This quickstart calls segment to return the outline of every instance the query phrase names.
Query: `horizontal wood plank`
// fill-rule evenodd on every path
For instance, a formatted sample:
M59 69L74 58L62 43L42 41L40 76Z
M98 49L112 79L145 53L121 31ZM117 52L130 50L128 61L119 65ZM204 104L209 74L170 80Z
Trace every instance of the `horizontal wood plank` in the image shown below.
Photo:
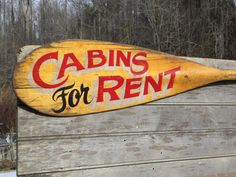
M164 160L170 161L185 158L191 159L192 158L206 157L207 158L219 155L236 154L236 131L226 131L222 132L200 133L184 134L186 133L171 134L153 134L125 136L92 137L88 138L82 138L78 137L61 139L61 138L36 140L34 141L22 141L18 142L18 172L21 174L25 174L47 172L61 170L86 168L90 166L97 166L97 168L101 165L131 165L137 162L144 162L154 161L156 162Z
M236 157L220 157L222 158L205 159L201 159L185 161L179 161L160 163L155 163L135 165L123 166L119 166L106 168L102 168L82 170L71 170L64 172L60 172L44 173L40 175L23 175L19 177L81 177L133 177L131 176L138 177L170 177L168 176L175 177L236 177L236 170L235 166L236 162Z
M184 93L171 97L163 99L148 103L149 104L158 104L156 105L163 104L182 104L189 105L193 104L198 105L213 105L236 104L236 82L220 82L220 83L207 86L200 88Z
M201 64L212 67L220 69L236 69L236 64L235 60L229 60L221 59L205 58L191 57L187 57L183 56L182 58Z
M76 135L97 134L122 133L149 132L155 131L157 132L176 131L185 131L208 130L215 130L236 128L236 111L235 106L161 106L138 106L136 107L103 113L89 115L76 117L69 117L63 118L42 116L37 114L31 113L23 109L19 108L18 131L18 137L21 138L30 137Z

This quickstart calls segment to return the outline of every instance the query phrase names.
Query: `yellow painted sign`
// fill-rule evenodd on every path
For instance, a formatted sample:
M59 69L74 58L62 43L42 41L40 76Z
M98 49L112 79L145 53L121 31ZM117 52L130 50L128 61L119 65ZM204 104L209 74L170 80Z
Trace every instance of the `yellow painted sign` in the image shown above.
M52 43L41 47L35 50L25 57L23 61L17 64L14 75L14 86L17 96L27 105L40 112L51 115L60 116L69 116L86 114L118 109L141 104L155 100L167 97L211 83L222 80L236 80L236 71L228 70L220 70L189 61L179 57L147 49L129 45L125 45L107 42L76 40L68 40L66 41Z

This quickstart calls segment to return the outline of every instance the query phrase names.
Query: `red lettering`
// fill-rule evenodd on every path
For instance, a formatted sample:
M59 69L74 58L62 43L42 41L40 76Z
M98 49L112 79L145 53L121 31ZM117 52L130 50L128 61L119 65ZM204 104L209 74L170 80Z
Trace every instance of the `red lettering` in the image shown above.
M110 101L114 100L118 100L120 99L116 92L117 89L121 87L124 82L124 79L120 76L100 76L99 78L98 89L97 102L103 102L104 98L103 97L105 92L109 93L110 95ZM114 86L109 88L105 88L105 82L107 82L108 81L115 81L118 83Z
M67 81L68 77L64 79L64 80L59 83L55 84L49 84L43 81L40 76L40 72L39 71L42 64L46 61L50 59L53 59L58 60L58 52L53 52L46 54L39 58L36 62L33 68L32 73L34 82L39 86L43 88L47 88L49 89L58 87L62 85Z
M130 64L131 52L127 52L127 56L125 56L125 55L122 51L118 50L117 53L117 64L115 65L120 66L121 66L120 60L121 61L122 59L122 61L124 65L124 66L129 67L130 67Z
M157 81L154 80L151 76L147 76L145 80L144 91L144 93L142 94L147 95L148 93L148 87L150 83L155 92L161 91L162 89L163 73L159 73L159 75L157 77Z
M147 63L146 58L147 54L144 52L140 52L138 53L133 57L132 61L134 65L142 66L143 67L142 70L138 71L135 71L131 65L131 71L133 74L140 75L145 73L148 69L148 61ZM140 57L145 57L145 59L143 60L137 59Z
M110 50L109 53L109 66L114 66L114 50Z
M101 50L89 50L88 53L88 68L92 68L99 67L105 64L106 62L106 58L103 54L103 51ZM100 60L100 63L96 63L95 65L94 60L96 58L100 58L101 62Z
M131 93L132 90L140 88L141 84L141 79L143 78L133 78L131 79L127 79L126 82L125 93L124 98L128 98L135 97L139 96L140 92L139 91L137 92ZM135 84L134 82L138 82L138 81L140 82Z
M73 53L67 53L69 54L65 54L63 59L62 63L57 79L59 79L63 77L64 77L65 70L70 67L76 67L76 69L77 71L82 70L85 68L82 65ZM68 59L71 59L72 61L72 63L68 63Z
M176 72L180 71L181 68L179 67L181 66L174 68L167 71L165 71L164 75L167 76L165 75L170 75L170 80L168 84L167 89L173 88L174 82L175 80Z

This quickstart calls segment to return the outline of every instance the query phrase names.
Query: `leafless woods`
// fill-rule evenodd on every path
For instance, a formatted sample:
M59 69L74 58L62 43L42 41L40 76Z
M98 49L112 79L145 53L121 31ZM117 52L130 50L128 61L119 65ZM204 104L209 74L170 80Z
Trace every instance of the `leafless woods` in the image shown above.
M236 0L0 0L0 105L0 123L4 123L0 130L8 131L15 127L16 105L14 94L9 88L12 82L11 80L14 66L16 62L16 54L21 47L25 45L38 44L44 44L53 41L71 38L101 40L132 44L162 51L178 55L219 58L236 59Z
M179 55L235 59L236 37L236 2L232 0L131 0L0 0L0 45L1 81L3 81L4 75L11 73L15 60L15 54L20 47L31 44L42 44L57 40L71 38L90 39L110 41L133 44L163 51Z

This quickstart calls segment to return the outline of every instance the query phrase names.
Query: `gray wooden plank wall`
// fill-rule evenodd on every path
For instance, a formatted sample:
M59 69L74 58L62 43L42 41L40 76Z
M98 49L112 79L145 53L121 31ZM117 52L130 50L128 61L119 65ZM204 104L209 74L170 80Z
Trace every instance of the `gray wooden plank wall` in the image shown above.
M82 116L65 118L51 117L44 116L33 112L23 106L18 108L18 167L17 171L19 176L30 176L35 177L39 176L56 177L155 177L236 177L236 82L227 82L226 84L212 85L198 89L189 92L165 99L147 104L120 110ZM236 68L235 62L230 64L219 61L220 62L212 62L215 66Z

